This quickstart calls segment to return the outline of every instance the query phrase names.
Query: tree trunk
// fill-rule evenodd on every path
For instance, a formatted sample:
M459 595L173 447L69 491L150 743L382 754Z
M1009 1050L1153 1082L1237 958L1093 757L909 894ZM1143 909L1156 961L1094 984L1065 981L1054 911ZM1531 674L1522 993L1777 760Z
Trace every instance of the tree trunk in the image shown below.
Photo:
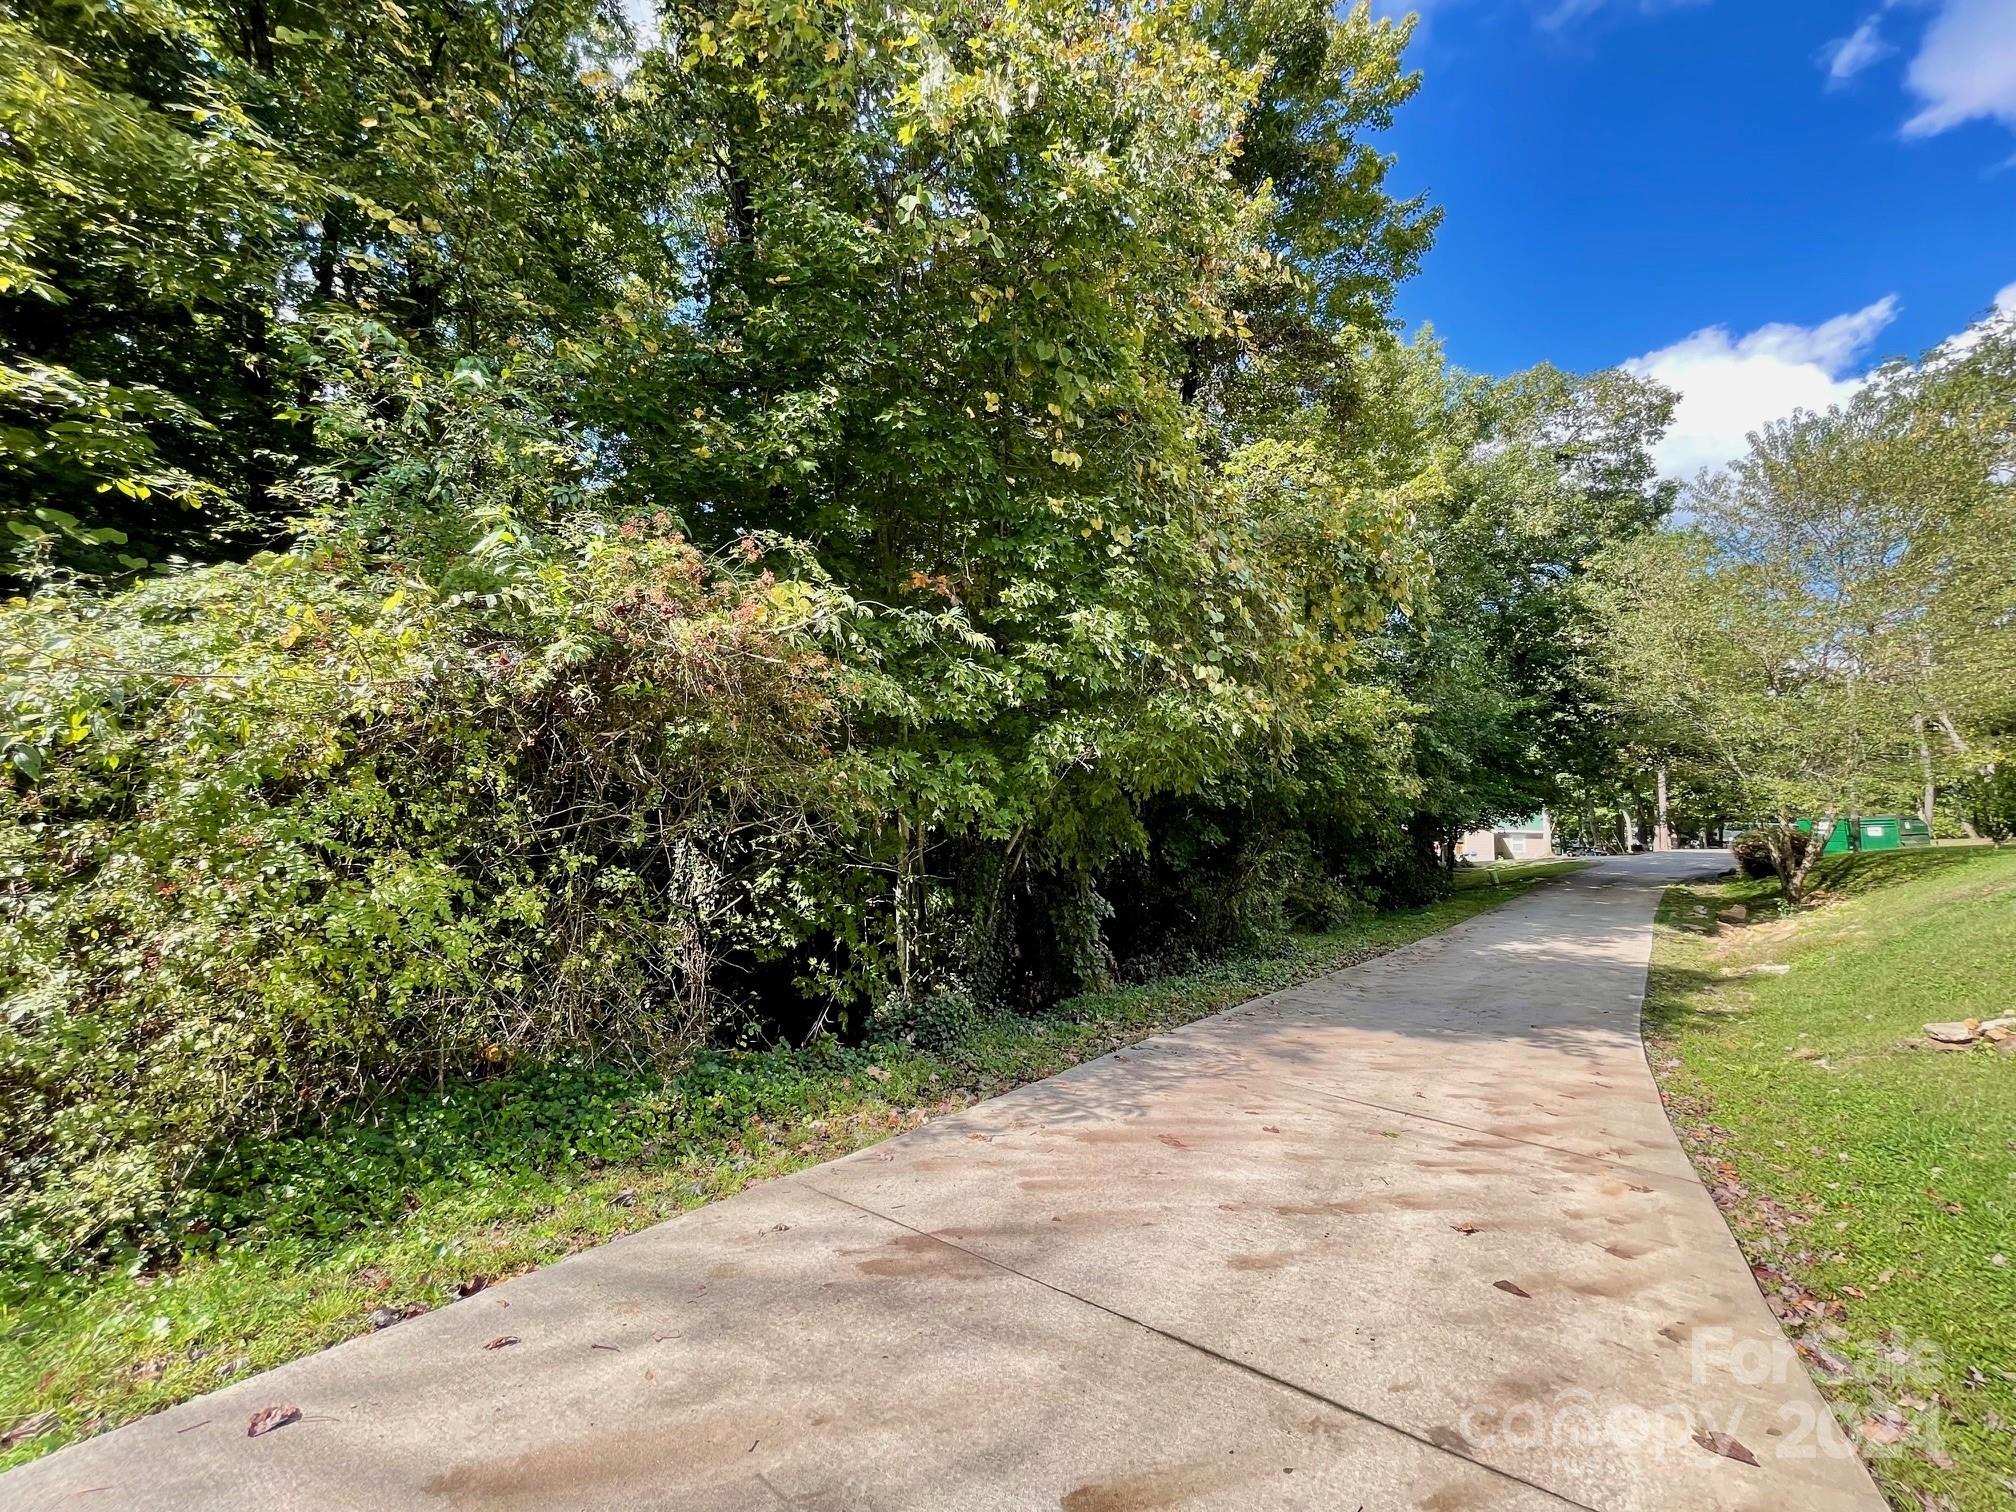
M1440 849L1438 842L1443 829L1432 815L1418 811L1410 815L1406 827L1417 865L1442 870L1453 864Z
M1180 383L1180 396L1182 403L1187 406L1195 403L1201 391L1205 373L1205 352L1202 338L1192 337L1186 339L1183 345L1185 356L1185 367Z
M251 63L262 73L270 77L274 73L275 63L271 22L265 0L250 0L241 16L241 41L245 60Z
M1654 850L1662 852L1673 850L1673 839L1670 823L1667 768L1662 765L1656 771L1656 822L1654 838Z
M1798 856L1796 836L1799 832L1782 816L1772 838L1773 857L1786 900L1796 906L1804 902L1811 875L1821 858L1837 821L1837 810L1829 809L1813 828L1803 856Z
M1933 823L1937 792L1932 754L1927 732L1927 721L1923 715L1914 716L1914 722L1923 784L1919 810L1920 818L1929 828Z
M1956 756L1968 754L1969 746L1959 733L1950 715L1942 711L1936 716L1941 729L1946 735Z

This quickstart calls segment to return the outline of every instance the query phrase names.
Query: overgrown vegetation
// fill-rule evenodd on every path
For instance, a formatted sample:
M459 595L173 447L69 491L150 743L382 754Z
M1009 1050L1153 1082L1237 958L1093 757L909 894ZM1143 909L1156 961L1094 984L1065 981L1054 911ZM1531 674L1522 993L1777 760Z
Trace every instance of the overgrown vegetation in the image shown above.
M974 1013L912 1025L907 1035L848 1048L827 1037L804 1048L706 1051L669 1076L577 1065L536 1067L440 1089L413 1087L372 1109L353 1108L282 1140L246 1142L189 1201L203 1231L186 1239L188 1261L172 1271L62 1279L0 1296L0 1422L12 1425L53 1413L49 1428L0 1454L0 1468L199 1393L242 1371L269 1366L421 1308L445 1305L482 1280L497 1279L738 1190L749 1183L874 1142L937 1115L1228 1006L1424 936L1523 893L1539 879L1528 875L1412 910L1361 916L1328 934L1296 936L1264 954L1239 956L1195 973L1074 997L1038 1014Z
M1086 7L1075 0L666 4L641 38L610 0L151 0L0 7L0 188L0 507L16 599L0 612L0 750L15 818L0 843L0 1269L33 1283L127 1265L145 1272L280 1221L237 1200L235 1181L425 1087L514 1134L515 1099L557 1077L676 1076L705 1052L935 1036L1446 892L1455 834L1617 769L1590 579L1597 558L1657 524L1671 500L1648 460L1672 396L1619 373L1471 379L1389 329L1392 294L1431 240L1438 212L1390 192L1376 134L1415 93L1405 26L1315 0Z
M1756 826L1785 894L1799 900L1823 851L1799 840L1802 819L1822 832L1857 815L1917 813L1928 825L1998 838L2016 833L2010 772L2016 729L2016 318L2000 312L1912 364L1883 368L1846 403L1819 414L1798 413L1752 437L1748 455L1691 489L1685 528L1645 534L1617 548L1615 621L1606 642L1621 721L1649 763L1669 769L1696 826L1721 821Z
M1646 1016L1651 1055L1676 1125L1799 1350L1895 1506L1986 1508L2006 1501L2016 1468L2016 1354L2007 1324L2016 1294L2016 1053L1985 1039L1973 1048L1942 1048L1924 1036L1925 1023L2006 1014L2016 1005L2016 853L1981 847L1827 858L1814 873L1816 907L1788 909L1775 879L1674 887L1663 904ZM1748 923L1722 928L1716 917L1734 902L1748 907Z
M674 0L637 36L616 0L0 0L0 576L0 781L0 1292L57 1309L5 1345L129 1359L147 1299L198 1295L227 1312L249 1276L301 1321L245 1327L261 1362L356 1327L356 1244L440 1212L445 1245L496 1221L496 1269L623 1223L566 1186L600 1160L661 1195L721 1190L724 1150L758 1171L835 1146L765 1132L925 1105L859 1086L863 1055L977 1092L961 1049L1035 1075L1126 1025L1221 999L1126 988L1325 930L1367 939L1382 915L1456 893L1455 838L1496 818L1638 807L1641 771L1667 770L1692 814L1770 824L1774 867L1795 899L1809 879L1792 820L1917 801L1945 825L2011 830L2014 335L1998 323L1765 435L1732 474L1700 485L1684 530L1650 459L1674 396L1624 373L1465 376L1390 316L1439 213L1392 190L1377 135L1417 93L1404 24L1316 0L1086 6L1079 0ZM162 1357L162 1392L201 1383Z

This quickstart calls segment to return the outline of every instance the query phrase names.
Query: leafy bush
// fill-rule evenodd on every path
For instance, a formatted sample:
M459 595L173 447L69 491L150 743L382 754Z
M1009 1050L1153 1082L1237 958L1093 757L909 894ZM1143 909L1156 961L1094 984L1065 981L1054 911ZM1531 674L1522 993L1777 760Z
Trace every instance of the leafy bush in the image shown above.
M939 1051L966 1038L985 1023L990 1014L967 990L943 987L909 1003L897 1001L877 1011L871 1022L871 1033L876 1040L899 1040L927 1051Z
M1730 847L1741 875L1750 880L1762 880L1778 875L1771 837L1761 830L1750 830L1737 836ZM1803 861L1811 845L1811 838L1802 831L1793 830L1791 839L1792 859L1795 866Z
M2006 762L1984 769L1960 784L1956 797L1961 813L1978 834L1999 843L2016 838L2016 762Z
M821 612L806 585L709 561L661 521L562 527L535 550L524 531L499 530L472 552L463 575L485 591L449 591L369 561L342 540L150 583L109 600L49 592L7 613L0 651L0 740L18 788L19 821L0 833L0 1095L0 1222L29 1261L62 1264L108 1246L155 1246L204 1160L239 1134L275 1133L424 1072L439 1080L582 1052L644 1065L702 1043L720 1018L719 965L729 952L760 953L794 937L789 858L819 825L824 742L834 714L829 664L803 631Z

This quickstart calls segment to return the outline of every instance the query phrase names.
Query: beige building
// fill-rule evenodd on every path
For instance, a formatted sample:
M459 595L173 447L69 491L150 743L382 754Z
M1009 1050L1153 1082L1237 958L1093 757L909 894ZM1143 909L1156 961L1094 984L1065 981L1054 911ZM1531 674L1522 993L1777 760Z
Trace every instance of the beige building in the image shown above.
M1475 863L1544 858L1555 854L1551 818L1544 810L1533 818L1487 830L1470 831L1461 837L1458 847L1459 858Z

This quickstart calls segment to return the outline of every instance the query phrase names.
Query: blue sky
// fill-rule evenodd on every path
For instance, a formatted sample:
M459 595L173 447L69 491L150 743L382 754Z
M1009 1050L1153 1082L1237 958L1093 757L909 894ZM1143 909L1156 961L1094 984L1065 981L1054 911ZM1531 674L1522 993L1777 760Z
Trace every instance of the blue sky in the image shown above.
M1577 369L1629 361L1683 390L1682 418L1662 460L1678 476L1739 451L1743 432L1792 409L1841 398L1877 359L1914 354L1963 329L2002 297L2016 308L2016 0L1413 0L1424 17L1411 57L1425 84L1384 142L1398 157L1396 188L1427 191L1448 217L1421 276L1402 289L1398 311L1409 323L1432 321L1457 363L1482 371L1507 372L1543 359Z

